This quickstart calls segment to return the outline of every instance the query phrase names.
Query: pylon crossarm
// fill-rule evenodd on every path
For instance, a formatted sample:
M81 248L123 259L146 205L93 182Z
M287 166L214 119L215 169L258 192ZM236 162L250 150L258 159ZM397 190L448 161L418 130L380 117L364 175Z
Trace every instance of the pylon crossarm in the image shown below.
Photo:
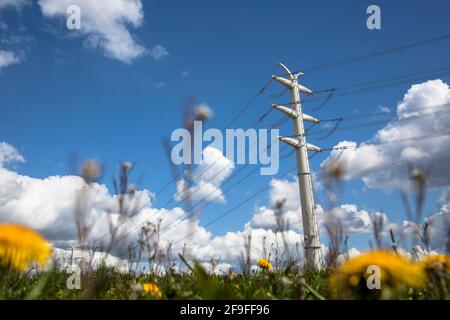
M315 145L308 143L307 144L307 150L310 151L322 152L323 150L319 147Z
M283 142L295 148L299 148L301 146L301 142L298 139L290 137L284 137L280 136L278 139Z
M289 80L285 78L273 75L272 78L274 80L278 82L288 88L291 89L295 86L295 82L291 80Z
M310 95L314 95L314 92L311 90L303 86L304 85L297 84L299 91Z
M274 104L273 103L272 107L277 110L283 113L289 117L293 119L298 117L298 112L297 112L291 108L282 105Z
M303 120L306 121L314 123L320 123L320 119L319 121L318 119L304 113L303 114Z

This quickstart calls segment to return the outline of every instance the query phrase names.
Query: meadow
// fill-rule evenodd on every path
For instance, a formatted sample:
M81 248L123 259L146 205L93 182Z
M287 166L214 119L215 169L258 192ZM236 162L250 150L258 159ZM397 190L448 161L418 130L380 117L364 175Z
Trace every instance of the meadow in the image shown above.
M83 274L81 289L67 289L67 280L72 274L55 269L33 275L19 272L0 272L0 299L105 299L120 300L199 299L241 299L258 300L285 299L302 300L311 299L315 300L334 299L404 299L409 300L450 299L450 281L449 264L446 270L429 268L425 282L409 286L401 279L391 274L382 285L381 290L372 290L368 289L364 280L364 274L360 274L361 278L355 285L339 284L335 287L330 287L330 278L334 272L330 269L326 270L303 272L293 269L288 269L273 271L261 271L251 275L237 274L220 275L208 274L200 265L196 265L191 272L183 273L172 271L167 272L164 276L120 272L111 267L103 266L88 274Z

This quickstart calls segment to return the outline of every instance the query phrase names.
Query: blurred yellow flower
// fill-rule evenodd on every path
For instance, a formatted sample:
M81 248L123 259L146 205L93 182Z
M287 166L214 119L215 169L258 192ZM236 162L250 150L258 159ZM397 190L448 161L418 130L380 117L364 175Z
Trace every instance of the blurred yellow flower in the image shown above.
M268 259L262 258L260 259L259 259L257 263L260 268L264 270L270 270L272 269L272 265Z
M31 263L37 263L40 267L44 267L51 253L51 246L41 235L29 228L18 224L0 224L0 268L7 269L11 269L19 271L24 271L29 267Z
M426 270L436 270L450 272L450 257L445 255L430 255L425 257L420 261L420 265Z
M162 298L162 293L160 289L156 284L152 283L147 283L143 284L143 291L151 295L155 298L160 299Z
M329 280L329 286L331 290L336 290L339 298L346 298L358 296L358 298L364 298L364 295L372 295L380 297L388 297L391 291L399 291L407 288L420 287L424 285L426 281L426 276L422 268L418 265L411 262L405 258L389 251L378 250L376 251L368 252L347 261L340 267L334 271ZM369 271L371 266L375 266L379 268L380 272L380 280L381 290L370 290L367 284L367 280L375 273Z

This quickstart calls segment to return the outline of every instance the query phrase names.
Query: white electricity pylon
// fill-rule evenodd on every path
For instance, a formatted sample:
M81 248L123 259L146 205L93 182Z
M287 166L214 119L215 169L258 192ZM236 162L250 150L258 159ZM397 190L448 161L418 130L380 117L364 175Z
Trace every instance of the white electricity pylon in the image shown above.
M287 79L279 76L272 76L272 78L290 90L291 94L291 107L276 104L272 105L273 108L280 111L293 120L294 133L293 137L279 137L280 140L295 148L298 171L297 171L300 195L304 240L304 248L306 263L306 267L310 269L321 269L322 259L321 249L314 197L312 181L308 158L308 151L322 152L321 148L306 142L304 126L304 121L315 123L319 123L319 120L302 112L300 92L311 95L314 94L311 90L299 84L297 79L304 74L302 72L292 73L284 64L278 63L286 73L288 77Z

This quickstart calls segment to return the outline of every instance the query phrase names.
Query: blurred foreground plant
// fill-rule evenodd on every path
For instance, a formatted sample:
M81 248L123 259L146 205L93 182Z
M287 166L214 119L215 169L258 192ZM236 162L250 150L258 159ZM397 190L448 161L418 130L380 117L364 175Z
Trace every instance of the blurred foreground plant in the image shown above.
M423 268L426 273L428 281L425 293L428 299L429 298L450 299L450 256L435 254L437 255L429 255L423 258L420 262L421 267Z
M346 261L343 265L334 271L329 280L329 287L330 291L335 292L338 298L347 299L398 299L411 288L421 288L426 282L426 274L421 266L411 262L405 258L389 251L378 250L365 253L359 256ZM370 289L367 282L368 278L374 273L368 271L370 266L375 266L379 268L380 272L380 289L374 288Z
M32 263L37 263L40 267L44 267L51 254L51 247L41 235L29 228L18 224L4 224L0 226L0 269L6 270L10 270L10 269L22 272L28 269Z

